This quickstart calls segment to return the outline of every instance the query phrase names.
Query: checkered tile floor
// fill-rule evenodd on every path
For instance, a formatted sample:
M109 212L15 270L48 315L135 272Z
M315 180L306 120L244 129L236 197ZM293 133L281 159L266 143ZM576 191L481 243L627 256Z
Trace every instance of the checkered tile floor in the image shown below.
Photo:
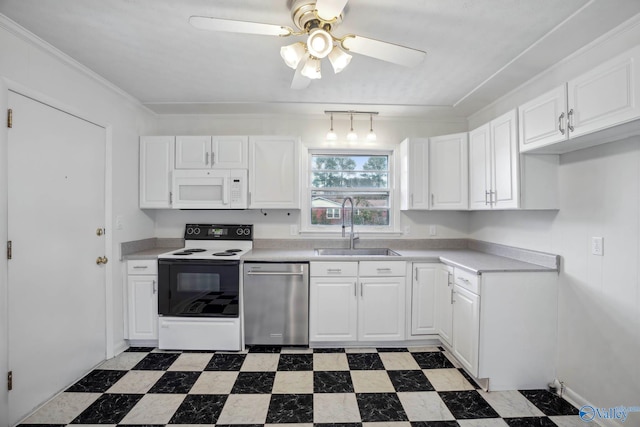
M102 424L107 425L174 425L178 424L239 425L292 424L346 426L381 426L390 424L409 427L446 426L584 426L575 407L545 390L497 392L485 393L478 388L441 347L387 349L308 349L269 347L253 347L241 353L167 352L146 348L133 348L104 363L25 420L23 426Z

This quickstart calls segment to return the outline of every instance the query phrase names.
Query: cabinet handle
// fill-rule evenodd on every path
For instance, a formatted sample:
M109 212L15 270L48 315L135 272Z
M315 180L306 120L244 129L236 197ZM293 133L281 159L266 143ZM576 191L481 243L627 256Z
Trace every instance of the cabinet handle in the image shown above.
M488 197L490 193L490 191L485 191L485 205L488 205L489 204Z
M157 292L157 284L156 280L153 280L153 294L156 294Z
M434 204L434 200L435 198L434 193L431 193L431 206L432 208Z
M418 279L418 268L415 268L415 280L417 283Z
M376 269L378 273L387 273L391 272L391 268L378 268ZM417 268L416 270L416 280L417 278Z
M364 297L363 290L363 284L361 281L360 286L360 293L362 299Z
M574 110L572 109L569 110L567 117L568 117L568 121L567 126L570 132L572 132L574 131L573 120Z
M491 190L490 193L490 203L492 207L497 203L497 191Z
M343 271L342 270L338 268L339 269L329 269L331 268L327 269L327 273L335 274L339 274Z
M172 204L172 192L169 192L169 204Z
M453 296L455 292L452 288L451 290L450 295L450 304L454 304L455 301Z
M211 165L213 166L215 163L215 154L213 151L211 154Z
M208 165L209 163L209 152L206 152L205 155L205 165Z
M357 282L354 281L354 296L357 297Z
M458 280L468 285L470 284L470 281L467 279L460 277L458 277Z
M411 194L410 195L410 206L413 207L414 205L414 197L413 193Z
M562 112L558 119L558 130L562 133L560 134L565 135L565 129L562 128L562 122L564 118L565 113L563 112Z
M146 269L149 267L147 266L133 266L134 269Z
M448 286L452 284L452 273L450 272L448 272L448 280L447 284Z

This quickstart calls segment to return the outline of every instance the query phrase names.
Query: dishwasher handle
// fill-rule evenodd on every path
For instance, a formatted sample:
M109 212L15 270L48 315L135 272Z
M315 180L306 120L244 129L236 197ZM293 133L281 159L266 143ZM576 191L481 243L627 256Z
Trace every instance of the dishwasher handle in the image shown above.
M265 271L249 271L245 274L249 275L262 276L302 276L305 274L304 271L295 272L291 272Z

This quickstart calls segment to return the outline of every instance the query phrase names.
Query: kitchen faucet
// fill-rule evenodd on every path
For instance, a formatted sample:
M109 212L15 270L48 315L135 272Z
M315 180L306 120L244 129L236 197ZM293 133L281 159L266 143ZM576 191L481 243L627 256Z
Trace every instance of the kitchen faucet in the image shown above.
M349 241L350 239L349 249L354 249L354 242L360 238L356 237L354 231L354 224L353 220L354 206L353 201L351 197L347 197L343 200L341 209L342 211L342 237L345 237L345 214L344 216L345 206L346 202L349 201L351 206L350 209L350 228Z

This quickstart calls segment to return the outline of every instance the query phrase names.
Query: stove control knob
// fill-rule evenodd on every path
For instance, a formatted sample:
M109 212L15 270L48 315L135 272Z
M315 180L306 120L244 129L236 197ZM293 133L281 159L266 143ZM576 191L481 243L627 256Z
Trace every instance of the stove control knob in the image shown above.
M200 228L194 228L193 231L193 233L197 235L200 234L200 230L201 232Z
M241 228L237 228L239 229L236 229L236 234L240 236L241 235L243 234L243 230Z

